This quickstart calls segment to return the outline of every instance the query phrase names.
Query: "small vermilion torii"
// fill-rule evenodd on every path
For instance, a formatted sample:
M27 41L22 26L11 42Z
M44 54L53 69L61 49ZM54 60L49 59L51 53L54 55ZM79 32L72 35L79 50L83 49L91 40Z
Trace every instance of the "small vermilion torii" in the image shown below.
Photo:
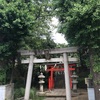
M64 65L60 63L57 64L51 64L47 65L47 70L46 71L50 73L50 75L48 79L48 89L50 90L54 89L54 83L55 85L54 80L54 75L53 77L54 73L54 72L58 71L56 72L63 71L64 71L63 65L64 67ZM74 64L68 64L69 68L69 72L70 80L70 86L72 90L72 81L71 74L72 76L72 71L75 71L75 68L72 68L72 66L76 66L75 62ZM62 68L56 68L56 66L62 66Z

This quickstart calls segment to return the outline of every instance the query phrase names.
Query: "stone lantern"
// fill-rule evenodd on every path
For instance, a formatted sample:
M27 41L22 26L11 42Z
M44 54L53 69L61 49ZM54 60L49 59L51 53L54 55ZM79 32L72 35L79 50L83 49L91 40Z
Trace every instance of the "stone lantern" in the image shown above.
M40 87L40 92L39 93L43 94L44 93L43 90L43 84L45 83L44 79L45 77L42 72L41 72L39 76L38 75Z
M77 90L77 83L78 83L77 79L78 77L75 72L74 72L72 76L71 75L72 79L72 83L73 85L72 89L75 93Z

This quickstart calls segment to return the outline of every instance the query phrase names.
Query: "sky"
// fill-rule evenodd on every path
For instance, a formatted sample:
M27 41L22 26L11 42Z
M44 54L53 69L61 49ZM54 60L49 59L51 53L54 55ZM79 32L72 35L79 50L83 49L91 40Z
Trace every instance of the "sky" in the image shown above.
M68 44L68 43L65 39L63 34L57 32L57 28L56 28L59 23L58 19L55 17L53 17L52 20L52 25L56 27L51 29L53 30L51 30L52 32L52 38L56 44L57 43L64 44L62 43Z

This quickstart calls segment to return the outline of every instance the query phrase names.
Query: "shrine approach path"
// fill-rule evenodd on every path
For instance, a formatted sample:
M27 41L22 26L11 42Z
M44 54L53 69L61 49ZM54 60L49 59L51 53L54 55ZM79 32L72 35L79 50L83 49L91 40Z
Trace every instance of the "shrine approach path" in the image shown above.
M48 92L48 96L44 98L46 99L43 100L66 100L65 97L65 90L63 89L59 90L61 89L57 89L56 91L51 92L50 96ZM88 100L88 98L87 91L82 89L80 90L78 90L79 95L74 95L72 96L72 100ZM52 94L53 94L53 95L52 96ZM57 97L57 95L58 95L58 96Z

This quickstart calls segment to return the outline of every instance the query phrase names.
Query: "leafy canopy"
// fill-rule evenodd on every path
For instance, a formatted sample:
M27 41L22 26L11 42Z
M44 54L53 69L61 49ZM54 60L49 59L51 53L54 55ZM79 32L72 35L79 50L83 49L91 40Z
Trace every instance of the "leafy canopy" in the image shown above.
M93 67L94 65L94 71L100 72L100 54L100 1L98 0L66 0L55 0L54 4L55 6L54 8L61 24L60 23L59 30L60 32L64 34L65 34L66 39L70 45L75 45L81 47L81 51L84 52L84 50L88 50L88 51L92 49L93 53L95 56L93 58L94 62ZM89 54L88 54L85 59L87 59L89 56ZM90 53L89 51L88 53ZM84 48L86 49L83 49Z
M14 80L12 79L16 80L15 77L19 78L19 76L22 77L20 76L24 77L24 73L23 75L21 74L27 71L21 66L15 64L15 61L17 58L18 57L17 50L22 49L35 49L54 48L56 44L53 41L50 36L49 27L51 26L49 26L51 15L52 12L50 10L51 4L49 1L49 0L13 0L0 0L0 67L1 65L2 69L0 69L0 76L1 74L0 80L2 81L6 81L3 83L7 83L10 80L11 83ZM1 73L2 72L4 73Z
M15 51L20 47L18 46L22 39L23 38L31 33L32 28L34 24L34 20L35 20L33 13L35 9L34 8L33 4L27 4L22 0L13 1L9 3L8 3L4 0L5 1L1 1L0 4L0 53L1 55L4 51L4 53L8 51L12 51L11 52Z
M58 14L59 18L60 18L61 24L59 28L60 28L60 32L61 32L66 35L66 37L69 43L73 44L74 45L83 46L81 45L86 46L87 46L95 48L98 48L100 45L99 46L100 40L100 33L99 35L100 31L100 4L99 0L81 0L84 2L79 2L78 0L74 2L74 1L68 2L70 3L70 7L67 6L66 2L67 2L70 0L64 0L65 2L63 2L63 6L64 7L60 6L62 8L57 8L57 12L60 12L60 14ZM65 12L66 8L68 11L67 13L67 11Z

